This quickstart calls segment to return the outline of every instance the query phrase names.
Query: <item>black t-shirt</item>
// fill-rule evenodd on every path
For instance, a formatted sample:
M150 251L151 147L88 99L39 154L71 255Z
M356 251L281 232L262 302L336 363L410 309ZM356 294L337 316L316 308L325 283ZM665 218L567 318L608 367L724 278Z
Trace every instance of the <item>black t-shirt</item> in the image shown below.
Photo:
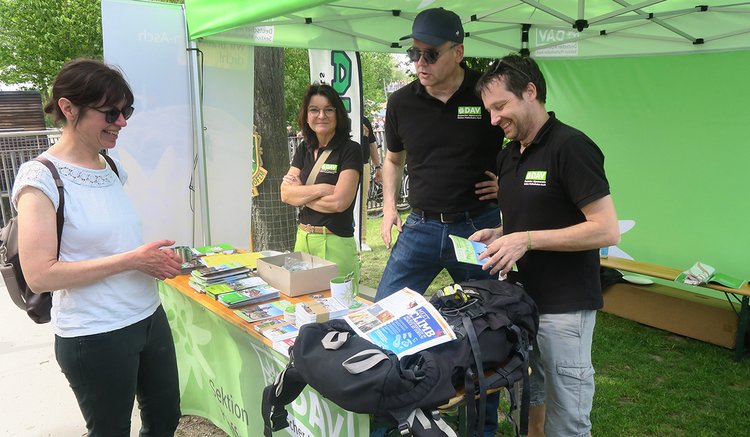
M464 81L446 104L429 95L423 85L417 80L395 92L388 100L385 125L385 132L388 151L399 152L405 150L410 180L409 204L429 212L455 212L475 210L494 201L480 201L475 193L475 183L489 179L483 171L495 171L494 165L503 140L503 132L499 127L493 126L480 98L473 92L480 73L465 68Z
M604 170L604 155L595 143L581 132L558 121L551 112L550 117L529 147L521 154L519 141L513 141L498 155L497 168L499 179L498 201L502 212L504 233L565 228L586 221L580 208L609 194L609 186ZM580 310L595 310L603 306L599 272L599 252L595 249L576 252L530 250L517 263L521 281L529 294L536 302L541 313L561 313Z
M375 135L371 124L368 118L364 117L362 119L362 124L368 128L369 132L369 136L364 136L364 130L362 130L361 142L360 142L362 149L362 154L363 164L369 163L370 159L370 144L376 142L377 140Z
M316 179L316 183L336 184L342 171L349 169L354 169L361 175L363 167L359 144L342 136L336 136L329 143L327 147L332 149ZM354 232L354 225L353 212L355 201L354 199L347 209L339 213L327 213L319 212L307 207L301 209L299 216L299 223L319 226L325 226L336 235L344 237L352 237ZM313 149L303 141L296 149L291 165L296 168L300 169L300 179L304 185L315 163Z

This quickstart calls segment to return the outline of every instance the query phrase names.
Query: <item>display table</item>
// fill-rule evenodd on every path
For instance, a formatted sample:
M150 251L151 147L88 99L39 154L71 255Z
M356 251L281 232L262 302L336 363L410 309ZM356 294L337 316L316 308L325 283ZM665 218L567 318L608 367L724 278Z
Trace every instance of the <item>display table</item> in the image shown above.
M269 341L254 330L253 325L241 319L230 309L209 297L192 289L188 284L189 275L182 275L159 284L160 295L174 336L179 373L182 414L204 416L231 436L259 437L263 435L263 421L261 415L261 399L263 387L272 383L287 363L287 358L273 350ZM333 437L369 436L369 416L349 412L328 401L308 386L297 399L288 406L290 427L273 435L284 435ZM282 295L288 301L297 302L307 298L287 298Z

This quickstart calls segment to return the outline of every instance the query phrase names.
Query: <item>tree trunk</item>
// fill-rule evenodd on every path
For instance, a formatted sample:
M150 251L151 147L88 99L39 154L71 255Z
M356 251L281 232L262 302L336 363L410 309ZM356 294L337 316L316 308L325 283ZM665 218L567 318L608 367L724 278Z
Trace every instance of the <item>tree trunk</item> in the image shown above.
M296 232L296 208L281 202L279 187L283 177L288 170L290 162L287 133L285 125L283 48L255 47L255 125L261 138L262 165L269 172L264 182L258 187L259 195L254 198L251 216L251 230L253 250L293 250Z

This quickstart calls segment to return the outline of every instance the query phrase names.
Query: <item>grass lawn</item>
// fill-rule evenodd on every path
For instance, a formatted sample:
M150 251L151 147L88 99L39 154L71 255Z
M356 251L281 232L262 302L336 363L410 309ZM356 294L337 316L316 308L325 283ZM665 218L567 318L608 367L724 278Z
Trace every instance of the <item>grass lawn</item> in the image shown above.
M748 435L750 427L750 357L739 363L733 362L733 352L727 349L641 325L600 311L594 336L593 360L596 371L596 391L592 413L593 433L596 437L623 436L736 436ZM380 219L371 219L367 221L368 231L367 243L374 250L363 254L362 282L371 287L376 288L389 254L380 237ZM428 293L452 282L444 270L428 289ZM514 435L510 432L497 435Z

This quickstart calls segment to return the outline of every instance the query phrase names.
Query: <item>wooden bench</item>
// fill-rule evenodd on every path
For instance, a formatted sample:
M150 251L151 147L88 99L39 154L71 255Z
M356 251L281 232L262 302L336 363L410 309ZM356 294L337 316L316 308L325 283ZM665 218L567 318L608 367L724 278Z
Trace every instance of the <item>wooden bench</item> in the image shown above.
M748 320L750 316L750 286L746 281L740 289L733 289L715 284L703 285L699 287L724 293L726 301L686 291L682 289L661 284L647 285L639 285L619 283L606 289L604 293L604 311L648 325L729 348L735 351L735 361L741 361L746 354L748 335ZM613 257L600 259L602 266L662 279L672 282L680 274L680 270L659 265ZM734 304L739 304L740 308L738 312Z

